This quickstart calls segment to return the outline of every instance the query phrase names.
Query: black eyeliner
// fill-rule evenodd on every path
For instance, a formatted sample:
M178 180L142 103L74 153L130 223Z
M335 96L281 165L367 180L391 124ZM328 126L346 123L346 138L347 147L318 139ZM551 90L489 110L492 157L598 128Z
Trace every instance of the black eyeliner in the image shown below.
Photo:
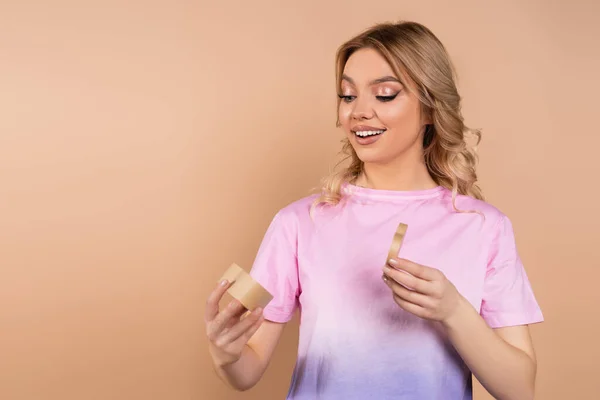
M397 97L398 93L396 93L396 94L388 96L376 96L377 99L381 101L386 102L394 100Z

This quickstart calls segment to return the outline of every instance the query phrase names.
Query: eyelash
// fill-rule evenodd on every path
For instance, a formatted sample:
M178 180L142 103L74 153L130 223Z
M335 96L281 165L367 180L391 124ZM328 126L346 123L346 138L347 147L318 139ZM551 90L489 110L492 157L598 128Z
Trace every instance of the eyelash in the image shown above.
M376 96L377 99L382 102L388 102L393 100L397 97L398 93L390 96ZM351 102L353 98L357 97L355 96L350 96L338 95L339 98L343 101L347 103Z

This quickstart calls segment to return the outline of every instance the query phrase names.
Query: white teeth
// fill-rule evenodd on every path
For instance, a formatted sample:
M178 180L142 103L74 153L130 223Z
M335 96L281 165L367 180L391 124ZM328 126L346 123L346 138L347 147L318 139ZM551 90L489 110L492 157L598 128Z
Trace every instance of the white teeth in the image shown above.
M363 137L380 134L384 132L384 130L380 130L376 131L357 131L354 133L358 136Z

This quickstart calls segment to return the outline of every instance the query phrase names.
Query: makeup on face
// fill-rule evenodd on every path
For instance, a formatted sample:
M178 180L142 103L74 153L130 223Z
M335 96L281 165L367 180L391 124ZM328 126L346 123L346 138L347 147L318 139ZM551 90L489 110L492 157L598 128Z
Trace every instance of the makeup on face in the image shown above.
M389 103L396 99L402 88L400 81L396 78L392 76L384 76L368 82L364 91L373 99L367 100L382 103ZM381 124L376 124L350 123L350 132L355 136L356 143L362 146L366 146L374 143L378 141L380 136L384 134L387 128ZM339 96L343 103L350 105L353 102L359 97L354 79L346 75L343 75L341 85L341 92ZM352 121L353 108L349 105L348 113L344 116L347 121ZM377 108L376 104L368 107Z

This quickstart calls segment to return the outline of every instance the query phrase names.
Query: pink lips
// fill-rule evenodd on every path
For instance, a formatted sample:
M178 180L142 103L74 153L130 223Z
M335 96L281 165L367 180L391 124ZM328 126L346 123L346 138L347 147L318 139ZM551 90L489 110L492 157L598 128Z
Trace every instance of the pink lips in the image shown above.
M358 131L374 131L385 130L385 128L380 128L364 125L359 125L352 127L351 131L354 133Z
M379 140L380 137L385 133L385 128L380 128L364 125L357 125L352 128L352 132L354 133L354 137L357 143L364 146L372 144ZM384 131L384 132L380 134L363 137L356 135L356 131Z

